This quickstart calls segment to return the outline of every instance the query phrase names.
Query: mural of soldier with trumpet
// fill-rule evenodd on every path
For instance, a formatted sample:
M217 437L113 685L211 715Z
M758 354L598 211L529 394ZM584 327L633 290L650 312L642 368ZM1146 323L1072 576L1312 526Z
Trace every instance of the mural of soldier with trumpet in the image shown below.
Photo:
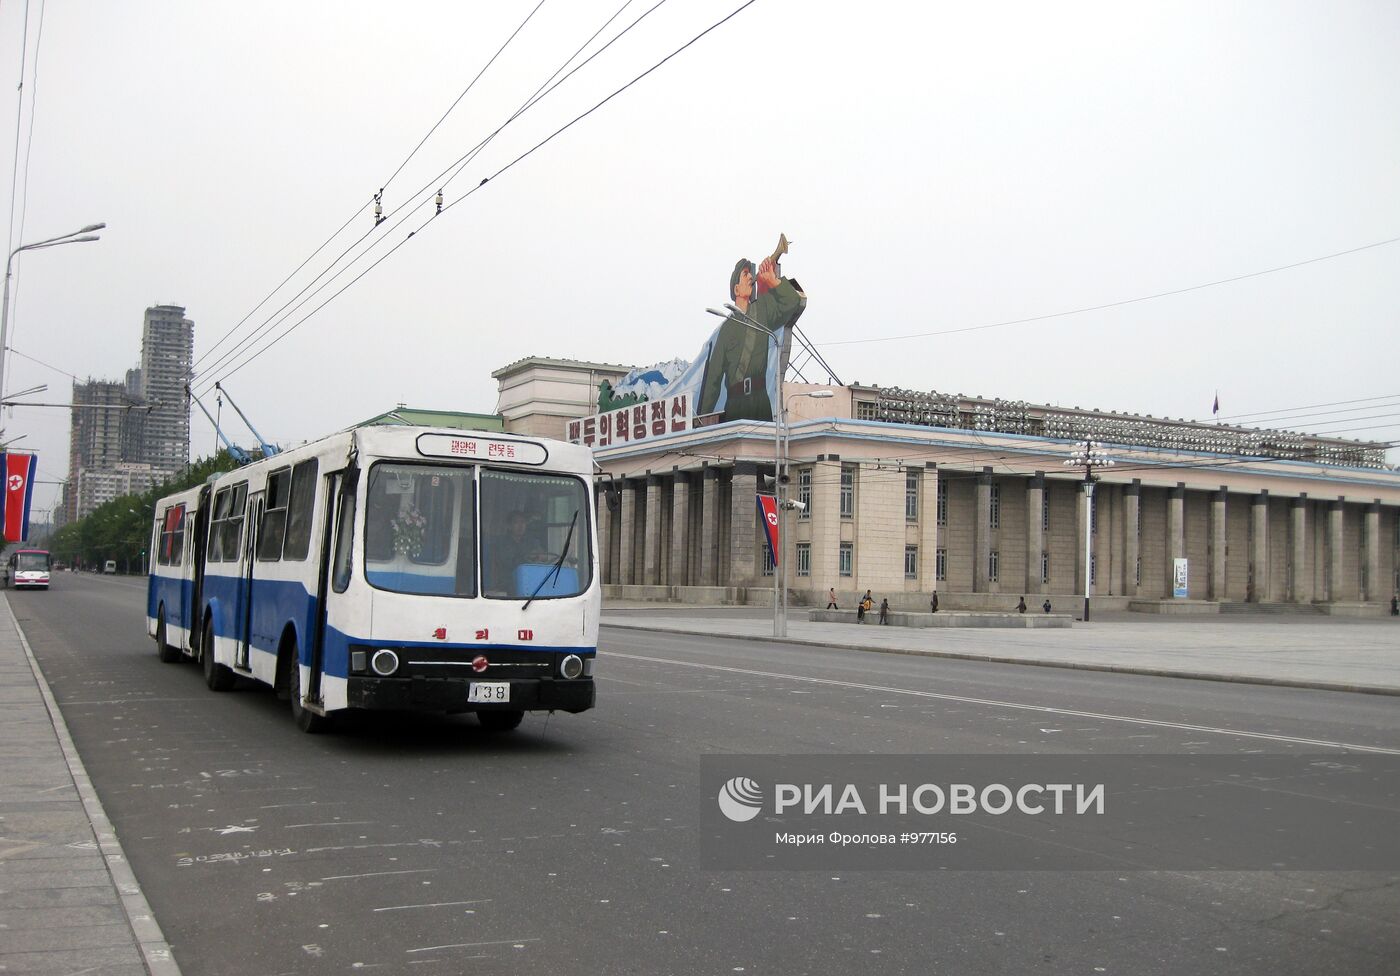
M779 377L786 368L791 344L791 328L805 309L807 298L796 281L782 276L778 260L788 252L789 241L781 234L776 250L756 267L746 258L735 264L730 281L730 300L740 314L733 314L720 326L709 351L697 403L697 415L721 412L724 420L771 420L774 415L773 401Z

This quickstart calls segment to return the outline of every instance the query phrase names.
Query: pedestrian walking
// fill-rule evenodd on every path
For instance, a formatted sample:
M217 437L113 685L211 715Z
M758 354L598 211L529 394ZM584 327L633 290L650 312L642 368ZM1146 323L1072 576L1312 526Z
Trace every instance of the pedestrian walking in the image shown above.
M932 591L930 601L930 613L937 613L939 608L939 598L936 589Z
M1047 598L1042 605L1042 608L1045 614L1051 613L1052 607L1051 601Z
M1027 609L1027 605L1024 596L1021 596L1018 603L1016 610L1020 613L1024 614Z
M883 598L879 610L879 624L884 625L888 625L888 616L889 604L887 598Z
M836 595L833 587L829 588L827 610L835 609L839 609L836 599Z

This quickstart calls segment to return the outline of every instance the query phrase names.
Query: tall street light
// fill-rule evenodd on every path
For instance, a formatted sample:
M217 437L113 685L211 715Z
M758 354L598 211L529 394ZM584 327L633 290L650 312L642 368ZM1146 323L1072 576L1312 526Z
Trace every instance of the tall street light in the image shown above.
M803 397L815 399L826 399L834 397L834 392L829 389L793 393L784 400L781 418L782 436L782 447L780 464L775 473L775 493L777 497L778 527L777 537L780 549L785 538L784 511L795 506L784 497L788 480L786 472L790 456L790 425L788 419L788 408L792 399ZM779 560L775 552L776 573L780 593L778 622L775 628L775 635L785 637L787 632L787 559Z
M708 313L730 320L764 336L774 347L774 361L778 364L777 387L777 397L773 402L775 481L775 496L779 502L779 537L781 541L781 501L778 484L782 467L781 417L784 378L781 367L781 352L776 335L731 303L726 303L724 311L714 308L706 308ZM785 618L782 611L779 583L779 573L775 571L773 600L774 616L774 637L779 638L786 637Z
M1084 598L1083 619L1086 623L1090 620L1090 600L1092 561L1092 540L1094 516L1094 486L1097 479L1093 473L1094 468L1112 466L1115 462L1090 440L1086 440L1076 445L1073 454L1062 463L1067 467L1084 467L1083 487L1086 499L1085 526Z
M0 402L4 399L3 395L4 373L4 356L6 351L10 286L13 260L17 254L23 251L40 249L73 243L96 241L100 239L94 232L106 228L105 221L88 225L76 231L45 240L21 245L10 252L7 261L3 290L3 298L0 302Z

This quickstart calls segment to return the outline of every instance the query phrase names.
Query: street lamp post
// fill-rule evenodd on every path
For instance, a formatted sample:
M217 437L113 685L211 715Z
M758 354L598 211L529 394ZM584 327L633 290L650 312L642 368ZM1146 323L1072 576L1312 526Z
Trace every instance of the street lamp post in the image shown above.
M1070 457L1062 463L1068 467L1084 467L1083 488L1086 500L1084 538L1085 545L1084 568L1084 596L1083 621L1089 623L1092 562L1092 544L1094 513L1094 489L1096 478L1093 473L1093 468L1112 466L1115 462L1089 439L1077 444Z
M781 367L781 352L776 335L731 303L726 303L725 307L728 311L711 308L705 309L708 313L733 321L762 335L773 344L779 368L777 378L777 397L773 404L775 478L775 496L779 517L778 537L781 541L782 509L781 476L783 465L781 430L781 416L784 378ZM775 568L773 601L774 617L774 638L786 638L786 622L780 589L780 574ZM773 555L776 564L776 551Z
M790 455L788 409L791 399L802 397L817 399L833 398L834 392L828 389L805 391L792 394L784 400L781 417L782 443L780 466L776 469L775 492L777 496L778 526L778 538L780 548L785 537L784 513L791 505L785 497L786 487L785 475ZM775 553L776 575L778 579L781 606L775 631L776 636L786 637L787 615L787 560L778 560Z
M0 401L3 400L4 357L7 343L8 313L10 287L13 260L17 254L23 251L41 249L65 244L95 241L101 239L94 232L107 227L103 222L88 225L76 231L45 240L21 245L10 252L7 261L3 289L3 299L0 299Z

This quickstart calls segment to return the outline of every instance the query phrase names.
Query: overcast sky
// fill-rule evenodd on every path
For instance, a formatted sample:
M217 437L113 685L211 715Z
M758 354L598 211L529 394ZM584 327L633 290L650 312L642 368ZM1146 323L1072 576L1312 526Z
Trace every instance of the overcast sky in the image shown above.
M760 0L431 222L431 204L395 227L425 188L526 101L616 11L623 0L547 0L396 177L396 170L539 1L501 0L492 4L7 0L0 7L5 172L15 136L23 12L29 15L13 246L106 220L102 240L23 255L13 284L10 343L8 362L7 392L48 382L47 402L68 401L71 375L117 379L138 360L143 309L155 303L183 304L196 325L197 388L229 373L217 358L372 228L371 196L383 185L387 222L365 239L372 260L418 228L413 239L225 383L266 436L286 443L316 437L396 405L494 412L493 369L531 354L637 365L693 355L717 321L703 310L724 301L734 261L764 256L782 231L794 242L783 267L810 296L802 325L844 381L1207 419L1218 388L1222 416L1388 396L1358 414L1309 412L1280 426L1398 439L1400 243L1215 287L1025 324L886 342L858 341L961 329L1138 299L1400 238L1400 5L1390 2L1003 4ZM445 189L448 203L734 10L743 0L668 0L599 57L505 129ZM7 415L4 436L40 452L40 477L57 482L67 474L67 411L28 408ZM212 356L209 350L348 219L348 228ZM365 266L364 261L267 334L283 333ZM631 2L589 51L653 6ZM213 451L211 425L195 413L193 453ZM58 486L41 485L35 508L53 505Z

